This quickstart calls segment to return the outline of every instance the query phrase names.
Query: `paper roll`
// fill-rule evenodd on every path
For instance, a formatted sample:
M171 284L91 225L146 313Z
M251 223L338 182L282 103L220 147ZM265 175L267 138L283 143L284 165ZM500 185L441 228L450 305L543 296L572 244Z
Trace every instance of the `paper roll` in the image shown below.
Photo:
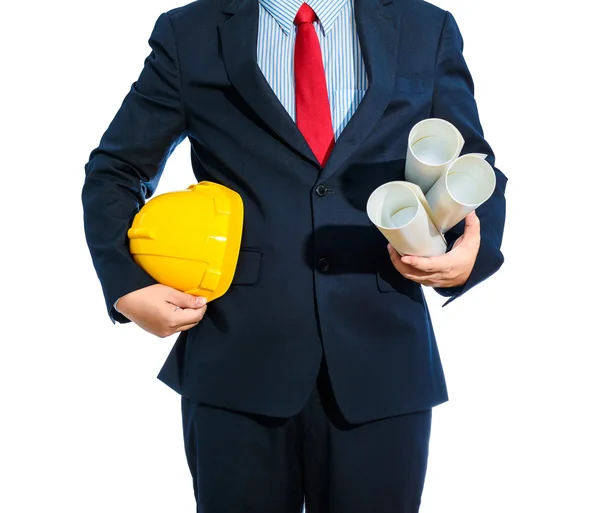
M459 155L464 145L464 139L456 127L447 121L437 118L428 118L416 124L412 129L409 136L405 172L406 181L419 185L425 195Z
M396 181L384 184L373 191L367 203L367 213L371 221L401 255L409 254L419 256L437 256L445 253L447 246L445 239L431 217L431 211L424 195L418 186L404 181Z
M426 195L426 199L432 211L432 215L441 232L445 233L461 221L472 211L490 198L496 186L496 175L491 165L484 159L485 155L473 154L468 154L460 157L454 161L429 191Z

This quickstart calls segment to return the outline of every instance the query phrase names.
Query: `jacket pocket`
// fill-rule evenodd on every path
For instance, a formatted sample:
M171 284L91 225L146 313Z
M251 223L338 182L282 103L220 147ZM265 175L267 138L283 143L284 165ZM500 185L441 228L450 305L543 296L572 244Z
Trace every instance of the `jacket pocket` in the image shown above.
M239 254L235 272L232 282L232 286L243 286L252 285L258 282L260 271L262 257L262 253L260 250L247 248L242 248Z
M376 280L378 289L380 293L397 293L417 303L425 303L425 298L422 286L419 284L403 277L401 274L394 270L393 273L381 272L376 273Z
M402 278L400 275L400 278L396 277L392 278L387 272L385 277L379 272L377 272L376 275L377 286L380 292L384 293L391 292L398 292L407 287L402 287L401 282Z

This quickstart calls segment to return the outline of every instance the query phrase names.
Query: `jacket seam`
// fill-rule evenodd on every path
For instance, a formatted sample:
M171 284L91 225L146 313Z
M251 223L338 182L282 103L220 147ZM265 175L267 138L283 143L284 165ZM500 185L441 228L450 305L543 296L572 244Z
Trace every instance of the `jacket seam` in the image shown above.
M434 79L430 112L429 117L430 117L433 110L438 86L438 73L439 57L444 36L448 17L449 13L446 9L444 19L440 33L439 39L437 45L435 58Z
M179 84L179 93L180 109L184 122L184 129L187 133L187 118L184 106L183 95L183 85L181 73L180 56L175 36L171 19L169 12L165 12L168 21L171 35L175 52L175 58L178 78Z

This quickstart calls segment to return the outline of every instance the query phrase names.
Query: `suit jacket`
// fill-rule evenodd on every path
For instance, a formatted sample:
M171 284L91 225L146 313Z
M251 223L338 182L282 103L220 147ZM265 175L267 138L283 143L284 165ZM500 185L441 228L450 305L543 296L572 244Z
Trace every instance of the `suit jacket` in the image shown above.
M408 134L415 123L432 116L451 121L465 137L464 152L483 152L494 167L494 153L484 138L474 97L473 81L462 54L463 41L453 15L421 0L354 0L357 28L369 78L369 89L322 170L296 126L266 82L256 62L258 0L200 0L160 15L149 39L151 49L142 70L87 163L82 196L86 237L112 321L128 321L111 307L118 297L156 282L133 262L128 250L126 233L136 212L154 192L170 152L187 136L191 145L191 162L197 181L212 180L238 191L246 209L241 249L234 282L226 295L209 304L205 317L195 328L181 333L157 378L185 397L221 407L280 417L292 416L302 408L314 386L324 354L340 410L350 422L360 422L430 408L449 398L431 321L421 286L406 279L393 268L386 250L387 242L366 216L367 198L376 187L391 180L403 180ZM503 263L501 244L504 227L506 177L497 168L497 187L492 197L477 210L481 225L481 245L475 266L465 286L437 291L453 300L497 271ZM451 244L464 229L464 221L446 235Z

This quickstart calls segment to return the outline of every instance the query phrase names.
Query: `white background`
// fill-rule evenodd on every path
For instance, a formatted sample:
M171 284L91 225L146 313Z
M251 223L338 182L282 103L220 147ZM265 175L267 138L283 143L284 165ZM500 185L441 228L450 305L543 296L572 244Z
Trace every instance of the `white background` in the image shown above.
M427 290L452 400L435 409L430 459L421 513L599 513L600 424L598 420L599 365L597 221L599 127L596 72L598 40L591 2L447 0L435 2L455 15L465 39L465 55L475 80L476 96L485 133L496 154L498 167L509 177L507 193L508 211L504 244L506 262L500 272L449 306L441 309L443 299ZM9 513L47 511L66 513L194 512L191 482L183 451L178 396L155 378L175 339L157 339L133 325L113 325L106 315L101 292L84 239L80 195L86 160L114 115L149 52L148 37L159 13L183 4L167 0L31 1L2 6L1 42L1 247L3 295L0 355L0 511ZM180 189L194 182L185 141L170 159L158 192Z

